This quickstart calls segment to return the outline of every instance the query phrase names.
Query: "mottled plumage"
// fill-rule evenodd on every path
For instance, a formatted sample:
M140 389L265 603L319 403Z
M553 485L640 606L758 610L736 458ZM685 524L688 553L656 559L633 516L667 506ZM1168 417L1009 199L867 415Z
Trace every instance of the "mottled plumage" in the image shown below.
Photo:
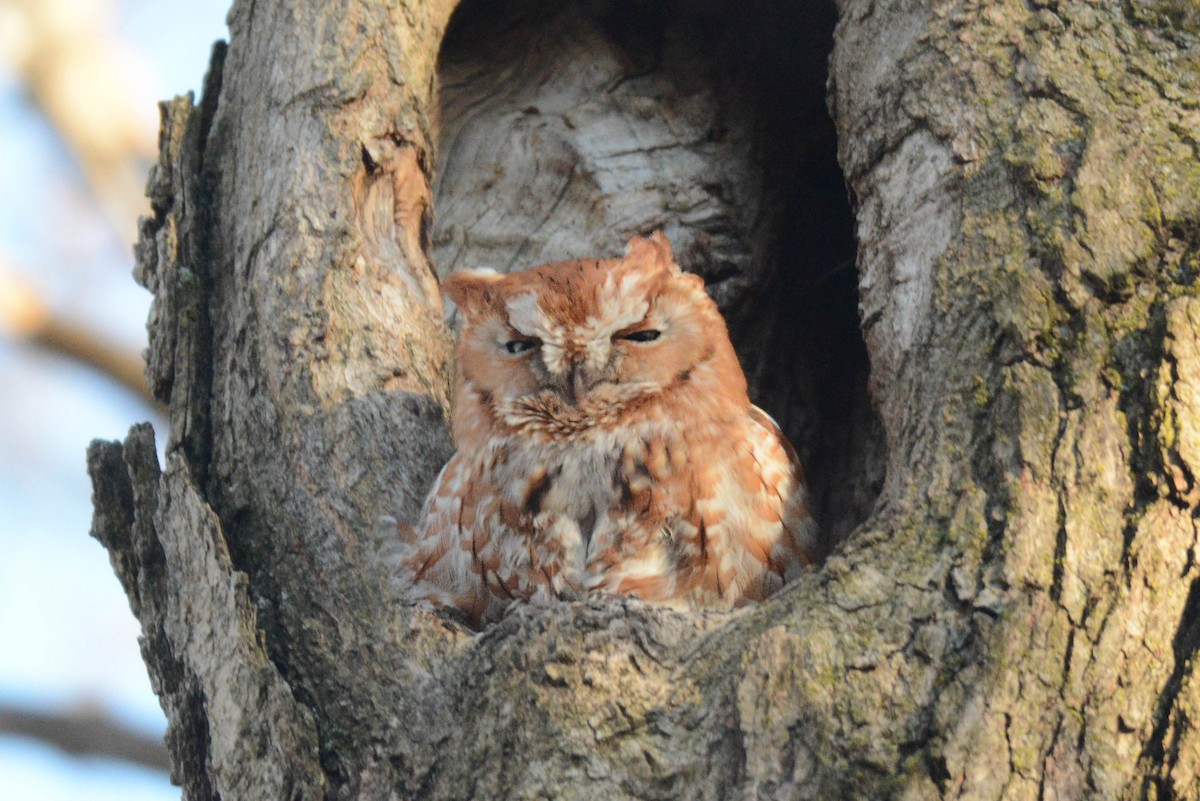
M457 609L475 624L497 618L514 601L542 601L594 592L625 595L680 608L727 608L765 598L816 558L816 531L796 454L770 417L749 402L745 381L722 318L698 276L681 273L662 234L630 240L625 258L551 263L506 276L486 271L458 272L444 286L462 314L453 428L457 450L428 495L419 525L403 549L398 576L408 597Z

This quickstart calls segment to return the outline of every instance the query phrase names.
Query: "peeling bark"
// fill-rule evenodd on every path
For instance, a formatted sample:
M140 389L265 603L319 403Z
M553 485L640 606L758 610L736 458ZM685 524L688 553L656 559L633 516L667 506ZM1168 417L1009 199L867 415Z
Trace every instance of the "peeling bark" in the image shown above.
M1200 461L1200 106L1200 24L1186 3L840 1L828 90L839 160L854 201L863 349L833 270L843 247L821 157L833 134L820 120L821 31L801 4L475 3L450 20L455 2L237 3L228 50L219 46L199 108L184 98L165 105L160 160L149 186L155 216L143 223L136 275L154 292L148 375L172 419L161 473L148 427L136 427L124 444L93 443L94 525L143 625L143 653L168 715L175 776L188 798L1194 798L1200 796L1200 695L1194 668L1200 640L1200 568L1196 564ZM839 543L825 563L764 604L728 615L685 615L612 598L518 610L477 637L394 598L381 555L378 516L411 517L449 449L444 422L450 350L433 268L606 254L630 233L665 225L690 266L714 282L759 399L779 416L818 478L825 524ZM878 423L866 402L866 354ZM439 48L444 86L440 112L436 92Z

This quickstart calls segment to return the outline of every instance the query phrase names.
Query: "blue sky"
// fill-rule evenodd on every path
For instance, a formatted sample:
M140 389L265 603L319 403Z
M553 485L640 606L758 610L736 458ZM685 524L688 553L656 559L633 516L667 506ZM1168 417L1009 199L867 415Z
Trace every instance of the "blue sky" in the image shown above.
M153 418L141 400L87 368L0 337L0 554L0 637L0 703L50 709L98 706L137 729L158 735L165 725L137 650L138 629L101 546L89 538L90 488L84 465L85 448L92 437L122 438L132 423ZM90 199L74 161L0 60L0 258L58 306L132 348L142 348L149 295L130 278L133 231L115 234ZM159 100L199 88L213 40L227 36L224 20L229 0L111 0L111 28L128 46L130 58L144 65L144 77ZM162 774L119 763L71 757L32 741L0 735L0 801L73 801L179 799L179 792Z

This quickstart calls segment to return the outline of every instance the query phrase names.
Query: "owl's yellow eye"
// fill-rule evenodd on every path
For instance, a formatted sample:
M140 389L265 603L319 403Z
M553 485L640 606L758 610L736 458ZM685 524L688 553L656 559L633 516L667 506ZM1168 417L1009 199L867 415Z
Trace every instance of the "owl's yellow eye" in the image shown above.
M527 338L523 339L515 339L506 342L504 346L506 350L509 354L518 355L540 346L541 340L534 338Z
M651 342L658 339L661 335L660 331L653 329L645 329L635 331L617 334L613 339L619 339L641 343Z

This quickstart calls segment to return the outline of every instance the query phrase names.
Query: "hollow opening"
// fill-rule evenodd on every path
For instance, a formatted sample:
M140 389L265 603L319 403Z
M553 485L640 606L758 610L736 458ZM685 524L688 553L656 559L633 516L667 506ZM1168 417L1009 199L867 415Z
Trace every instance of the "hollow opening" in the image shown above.
M827 66L837 14L833 3L760 0L594 0L565 4L555 0L463 0L448 29L439 59L441 134L434 197L433 254L441 276L459 268L487 266L506 272L557 259L618 256L628 236L664 229L683 269L701 274L725 314L756 403L775 417L801 455L827 547L836 544L868 516L883 483L884 437L867 395L868 358L859 328L853 216L836 156L836 135L826 107Z

